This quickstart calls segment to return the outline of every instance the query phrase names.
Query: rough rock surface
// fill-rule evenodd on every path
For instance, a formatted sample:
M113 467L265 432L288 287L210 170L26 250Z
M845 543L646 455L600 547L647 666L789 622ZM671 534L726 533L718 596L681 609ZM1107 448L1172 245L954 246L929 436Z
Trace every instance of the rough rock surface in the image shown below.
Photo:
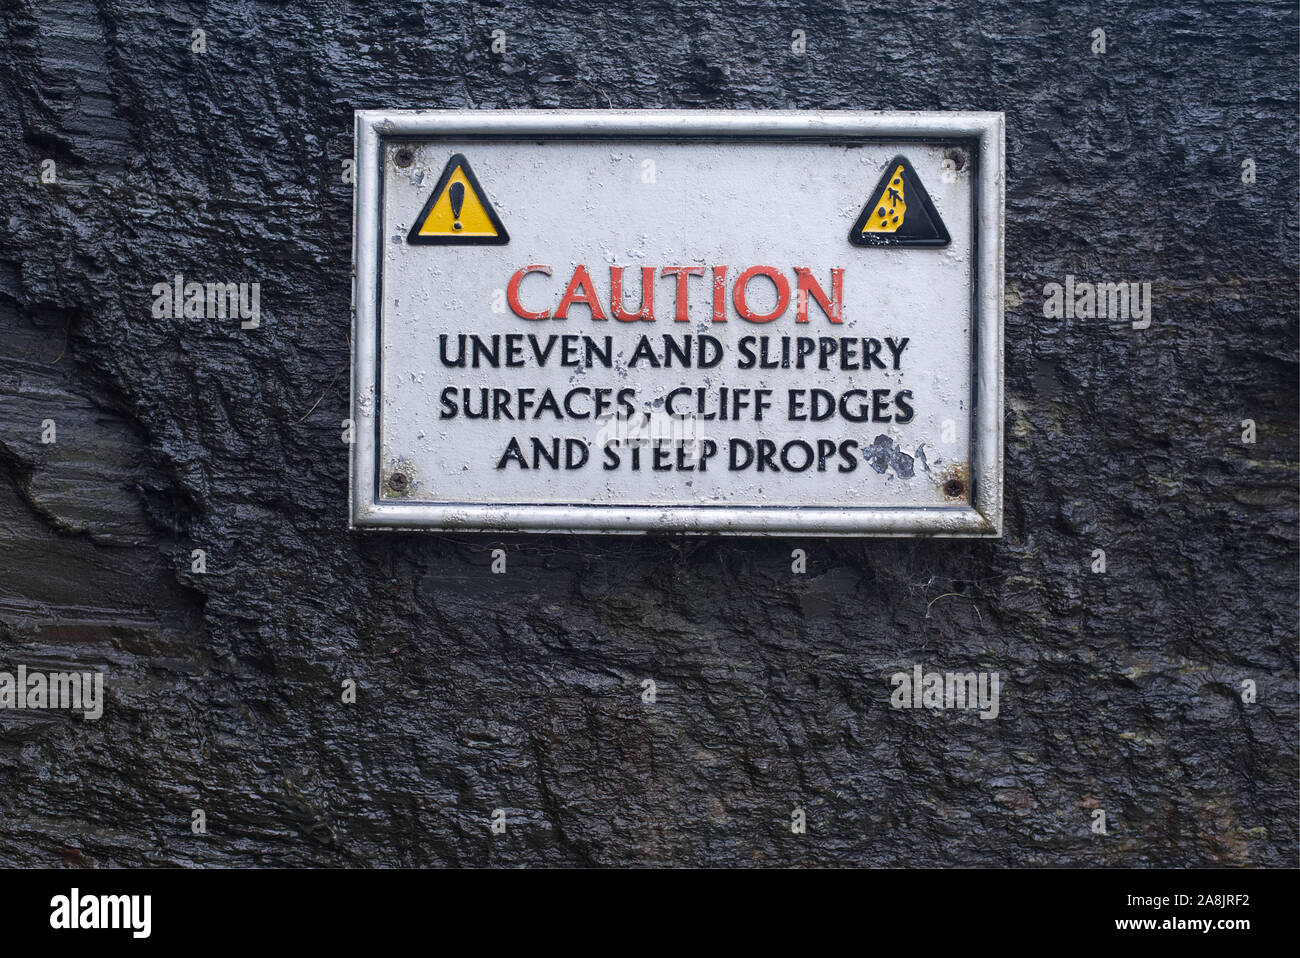
M1297 837L1297 11L1288 3L804 3L319 3L30 0L0 7L0 646L0 667L103 669L109 704L97 723L61 712L0 712L0 862L8 864L460 864L1296 865ZM341 180L356 107L999 109L1007 113L1006 533L1002 541L854 541L349 534L345 526L351 188ZM1002 717L891 710L887 675L915 664L1001 671ZM152 319L152 285L176 275L261 283L262 327ZM1043 285L1065 277L1153 282L1153 326L1042 318ZM790 574L791 548L808 549L808 575ZM491 575L489 550L506 547L509 573ZM807 810L808 834L791 834L794 807ZM807 30L807 55L790 52L793 28ZM658 682L658 703L641 703L641 679ZM495 28L507 31L504 59L488 49ZM355 706L339 701L345 678L360 686ZM207 551L207 574L191 573L191 550ZM494 808L507 810L507 834L489 830ZM191 810L206 811L207 835L191 833ZM1106 550L1108 573L1090 572L1093 549ZM1258 422L1258 443L1240 441L1245 418ZM56 420L57 443L40 443L44 419ZM1093 833L1093 809L1107 812L1108 835ZM56 161L57 181L38 182L44 159ZM1243 159L1257 163L1257 183L1242 184ZM206 53L191 51L192 29L205 30ZM1106 54L1092 53L1094 29L1106 30Z

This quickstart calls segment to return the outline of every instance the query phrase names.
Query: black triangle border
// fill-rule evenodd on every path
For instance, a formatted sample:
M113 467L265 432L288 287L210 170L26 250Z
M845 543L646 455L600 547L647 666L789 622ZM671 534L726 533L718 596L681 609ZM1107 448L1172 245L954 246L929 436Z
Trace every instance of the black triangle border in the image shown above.
M869 196L869 200L852 227L848 238L852 245L863 247L904 247L939 248L949 246L951 238L929 195L920 178L906 157L900 154L888 163L881 180ZM876 205L875 198L878 193L883 195L883 188L892 170L901 164L910 176L911 181L920 191L921 206L942 235L929 239L908 239L888 238L892 234L868 234L862 233Z
M413 245L506 245L509 241L509 235L497 214L493 205L477 179L467 159L463 154L457 153L449 159L438 182L434 188L408 234L407 243ZM419 230L430 214L434 205L445 189L458 166L463 169L466 179L483 205L488 218L499 234L494 237L471 236L459 237L453 234L428 236L419 234Z

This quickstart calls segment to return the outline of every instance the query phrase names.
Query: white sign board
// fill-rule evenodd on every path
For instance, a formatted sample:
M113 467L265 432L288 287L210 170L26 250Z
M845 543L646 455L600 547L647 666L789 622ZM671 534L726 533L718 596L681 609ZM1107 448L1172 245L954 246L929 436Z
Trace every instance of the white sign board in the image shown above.
M356 116L351 522L356 527L619 532L669 531L819 535L1000 535L1002 509L1002 313L1003 123L1001 114L598 111L358 112Z

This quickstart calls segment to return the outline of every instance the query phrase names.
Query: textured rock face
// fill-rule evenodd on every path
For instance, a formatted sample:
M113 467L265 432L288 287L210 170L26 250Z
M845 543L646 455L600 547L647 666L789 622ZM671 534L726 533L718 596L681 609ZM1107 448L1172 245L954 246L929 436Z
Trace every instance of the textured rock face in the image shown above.
M0 712L0 862L23 864L917 864L1295 865L1297 833L1297 18L1294 4L901 3L873 12L848 4L407 4L362 2L284 11L274 4L52 0L6 4L0 14L0 183L0 668L102 670L108 702L99 722L64 712ZM349 534L345 521L351 187L341 179L356 107L995 109L1007 113L1006 533L1002 541L854 541ZM1000 717L890 708L890 675L917 665L999 672ZM152 318L152 286L175 276L261 284L261 326ZM1150 329L1104 320L1043 318L1043 286L1071 274L1088 281L1151 281L1155 307ZM808 574L791 574L791 549L808 550ZM508 573L491 574L491 549L507 550ZM806 30L807 53L791 52L791 30ZM505 56L491 53L491 30L505 30ZM1243 444L1241 420L1257 422L1257 443ZM205 811L208 834L192 833L192 810ZM791 833L794 808L806 812L807 834ZM492 810L505 809L506 834L491 832Z

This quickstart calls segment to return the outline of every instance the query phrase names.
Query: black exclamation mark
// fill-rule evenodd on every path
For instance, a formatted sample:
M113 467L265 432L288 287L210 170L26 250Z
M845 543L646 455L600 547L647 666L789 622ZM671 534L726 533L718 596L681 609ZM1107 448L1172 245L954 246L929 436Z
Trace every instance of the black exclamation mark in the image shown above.
M451 183L449 194L452 212L455 221L453 225L454 230L458 231L463 229L463 225L460 221L460 216L464 200L465 188L463 184L459 182Z

